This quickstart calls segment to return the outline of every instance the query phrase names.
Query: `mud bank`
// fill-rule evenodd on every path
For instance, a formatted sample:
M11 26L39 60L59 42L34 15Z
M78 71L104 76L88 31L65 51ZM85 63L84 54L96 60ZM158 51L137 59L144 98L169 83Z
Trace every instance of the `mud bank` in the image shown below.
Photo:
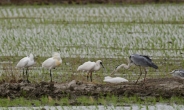
M7 97L14 98L18 97L33 98L39 98L43 96L49 96L53 98L60 98L68 96L72 98L80 96L95 96L93 97L105 96L109 94L111 94L119 96L134 96L134 95L142 97L151 96L159 97L161 96L167 98L169 98L173 96L184 96L184 80L176 78L164 78L160 79L147 79L145 84L144 85L141 81L136 85L132 82L117 84L111 84L107 83L101 84L97 84L89 82L76 81L74 80L68 83L50 83L46 82L34 83L1 83L0 86L0 97Z

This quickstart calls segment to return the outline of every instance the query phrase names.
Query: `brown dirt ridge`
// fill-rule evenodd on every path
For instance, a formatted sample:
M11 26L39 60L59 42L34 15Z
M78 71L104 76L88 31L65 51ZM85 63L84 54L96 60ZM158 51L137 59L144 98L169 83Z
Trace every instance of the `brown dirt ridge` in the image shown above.
M139 82L136 86L133 82L129 82L117 84L103 83L105 84L98 84L90 82L86 82L73 80L71 82L65 83L50 83L46 82L34 83L22 83L24 82L18 83L6 83L4 82L0 84L0 97L5 98L9 97L12 98L20 97L31 98L39 98L43 96L49 96L53 98L60 98L65 97L69 95L70 97L87 96L92 96L96 97L101 96L105 96L109 94L111 94L119 96L138 96L143 97L150 96L159 97L161 96L165 98L170 98L173 96L178 96L183 97L184 95L184 81L183 79L175 78L160 78L156 79L146 79L145 85L141 82Z

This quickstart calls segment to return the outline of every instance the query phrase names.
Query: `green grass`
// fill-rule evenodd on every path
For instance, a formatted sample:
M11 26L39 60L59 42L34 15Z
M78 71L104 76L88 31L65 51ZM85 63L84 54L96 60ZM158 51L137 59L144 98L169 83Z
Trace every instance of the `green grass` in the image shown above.
M25 106L29 107L34 106L40 106L41 104L39 100L37 100L31 99L31 100L23 98L24 97L19 97L21 98L11 99L8 98L4 99L6 98L1 98L0 101L1 102L0 105L2 107L12 107Z
M102 105L106 106L113 105L114 107L119 106L129 105L133 104L146 105L154 105L158 103L164 103L175 104L179 104L177 105L183 104L184 101L182 97L172 97L168 99L167 99L160 97L157 98L153 97L144 97L130 96L132 97L122 96L124 97L118 96L109 95L107 96L103 96L96 98L95 98L91 96L82 96L75 98L77 99L72 99L67 97L63 97L60 99L56 99L46 96L41 97L43 98L37 99L28 99L21 97L15 99L5 98L1 98L0 101L1 102L0 105L2 107L22 107L26 106L26 107L45 106L64 106L77 105L77 106L81 105L85 106L94 105Z

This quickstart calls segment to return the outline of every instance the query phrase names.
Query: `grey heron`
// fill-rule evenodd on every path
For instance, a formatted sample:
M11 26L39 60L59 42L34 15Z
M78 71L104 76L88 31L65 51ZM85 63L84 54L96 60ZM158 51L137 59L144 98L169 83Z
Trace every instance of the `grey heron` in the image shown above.
M128 69L132 64L136 64L134 65L139 66L140 70L140 74L135 84L137 83L142 74L142 72L141 68L142 66L145 72L144 81L145 83L145 80L147 72L145 67L151 67L157 69L158 69L158 66L154 64L150 58L148 56L144 55L132 54L131 56L130 54L128 61L128 65L124 64L122 64L116 67L115 70L110 74L113 74L121 68L124 67L126 69Z
M90 77L92 83L92 72L97 71L101 68L101 65L104 69L104 67L101 60L96 60L98 61L94 62L89 61L84 63L77 68L77 71L87 71L87 80L88 82L88 77Z
M178 70L174 70L171 72L169 73L172 74L173 76L180 77L184 77L184 70L182 69L176 69Z

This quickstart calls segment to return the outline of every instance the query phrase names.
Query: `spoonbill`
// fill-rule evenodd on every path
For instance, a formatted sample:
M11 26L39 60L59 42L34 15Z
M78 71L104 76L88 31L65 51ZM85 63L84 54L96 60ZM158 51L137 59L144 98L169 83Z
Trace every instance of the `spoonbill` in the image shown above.
M101 68L101 65L104 69L104 67L101 60L96 60L98 61L94 62L89 61L84 63L78 67L77 71L87 71L87 80L88 82L88 77L90 77L92 83L92 72L97 71Z
M115 70L110 74L113 74L118 70L123 67L126 69L128 69L132 64L136 64L134 65L139 66L140 70L140 74L135 84L137 83L142 74L142 72L141 68L142 66L145 72L144 81L145 83L145 80L147 72L145 67L151 67L157 69L158 69L158 66L154 64L150 58L148 56L144 55L133 54L129 56L128 65L124 64L122 64L115 68Z
M105 82L114 83L128 82L128 80L124 78L120 77L113 77L115 78L108 76L106 76L103 81Z
M49 69L50 73L51 83L52 81L52 75L51 70L54 69L59 66L62 62L62 60L59 53L55 52L54 52L51 58L46 59L42 64L42 67L48 69Z
M174 76L179 77L183 77L184 79L184 70L182 69L177 69L179 70L174 70L171 72L169 73L172 74Z
M35 64L34 59L34 57L32 53L28 56L23 58L17 63L16 68L23 68L23 77L24 75L24 69L26 69L27 82L29 82L28 77L28 68L34 65Z

